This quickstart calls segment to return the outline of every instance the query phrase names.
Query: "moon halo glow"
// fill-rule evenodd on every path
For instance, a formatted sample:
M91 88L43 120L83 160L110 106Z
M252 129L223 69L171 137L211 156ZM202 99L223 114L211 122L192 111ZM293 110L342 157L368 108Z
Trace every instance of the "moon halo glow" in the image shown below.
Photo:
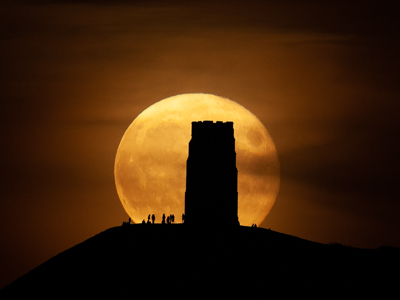
M209 94L181 94L161 100L147 108L133 121L124 134L117 151L114 169L115 181L118 195L125 210L135 223L140 222L150 214L155 214L156 222L160 222L162 214L174 214L178 222L184 210L186 175L186 163L188 155L188 144L191 138L191 122L208 120L219 121L234 121L234 132L237 157L236 161L238 172L238 213L240 225L260 224L271 210L279 190L280 178L279 164L274 144L266 129L256 116L237 103L228 99ZM209 213L214 213L211 206Z

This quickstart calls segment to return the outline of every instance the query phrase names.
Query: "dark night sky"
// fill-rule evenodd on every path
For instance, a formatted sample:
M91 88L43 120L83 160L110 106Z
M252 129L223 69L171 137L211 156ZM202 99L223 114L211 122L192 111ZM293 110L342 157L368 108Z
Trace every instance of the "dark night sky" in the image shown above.
M199 1L198 5L182 1L67 1L2 1L0 12L0 80L2 144L1 150L0 257L0 288L60 252L108 228L119 225L128 218L115 191L113 170L115 154L124 131L139 113L155 102L176 94L198 92L211 93L237 101L258 116L274 139L281 165L281 188L275 205L261 226L281 232L324 243L337 242L358 247L373 248L384 245L400 246L399 155L400 45L400 5L398 1Z

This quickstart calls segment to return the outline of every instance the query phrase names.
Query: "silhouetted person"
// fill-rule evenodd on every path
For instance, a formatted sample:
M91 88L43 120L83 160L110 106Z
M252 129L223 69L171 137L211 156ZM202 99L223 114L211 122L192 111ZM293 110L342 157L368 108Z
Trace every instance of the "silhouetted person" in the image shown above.
M152 214L152 222L154 225L155 221L155 216L156 215Z
M166 220L165 212L162 216L162 224L165 224L165 218Z
M185 221L185 215L186 214L182 213L182 223L186 222Z
M129 216L128 222L123 221L122 225L124 226L127 225L131 225L132 223L131 219Z

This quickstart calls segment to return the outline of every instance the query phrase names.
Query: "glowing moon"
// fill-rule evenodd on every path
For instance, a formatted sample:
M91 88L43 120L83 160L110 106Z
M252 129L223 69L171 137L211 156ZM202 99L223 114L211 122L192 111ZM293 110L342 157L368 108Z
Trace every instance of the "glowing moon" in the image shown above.
M275 146L266 129L256 116L237 103L228 99L209 94L183 94L161 100L146 109L133 121L124 134L117 151L114 170L116 186L119 197L125 210L135 223L140 222L150 214L155 214L157 222L161 222L162 214L174 214L176 220L180 222L184 207L186 176L186 163L188 155L188 144L191 138L191 122L207 120L220 121L233 121L237 159L239 200L238 201L238 213L240 225L260 224L270 211L275 201L279 188L280 181L279 166ZM213 213L212 206L209 214Z

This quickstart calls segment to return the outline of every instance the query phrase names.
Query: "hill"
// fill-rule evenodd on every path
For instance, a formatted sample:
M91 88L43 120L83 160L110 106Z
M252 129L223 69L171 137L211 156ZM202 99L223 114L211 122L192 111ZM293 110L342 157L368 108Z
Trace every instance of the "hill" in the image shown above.
M38 296L42 298L68 297L81 298L110 297L114 298L125 297L169 298L182 297L188 298L204 296L208 298L238 296L272 299L284 299L302 296L315 299L358 298L364 296L381 298L393 297L399 278L399 250L393 248L359 249L337 245L320 244L269 230L260 228L239 227L235 229L223 228L215 228L207 230L193 229L181 224L163 225L159 224L151 225L137 224L111 228L59 254L31 271L0 291L0 299L19 298L25 296Z

